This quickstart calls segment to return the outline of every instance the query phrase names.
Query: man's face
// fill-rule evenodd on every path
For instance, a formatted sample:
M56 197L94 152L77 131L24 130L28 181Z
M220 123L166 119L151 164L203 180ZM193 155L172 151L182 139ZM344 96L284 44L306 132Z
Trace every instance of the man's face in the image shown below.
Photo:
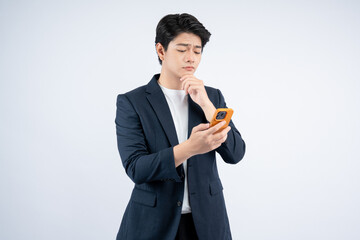
M202 48L201 41L200 37L194 34L190 33L181 33L169 43L168 48L163 57L162 66L168 73L176 77L180 78L185 75L190 74L194 74L200 62L201 58L201 52Z

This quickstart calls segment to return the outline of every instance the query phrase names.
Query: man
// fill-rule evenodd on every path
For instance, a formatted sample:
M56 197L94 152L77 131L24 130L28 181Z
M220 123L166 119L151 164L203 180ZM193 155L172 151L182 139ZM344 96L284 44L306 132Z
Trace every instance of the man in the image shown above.
M209 128L209 123L216 109L227 107L223 96L219 90L205 86L194 74L200 62L203 49L211 35L195 17L188 14L172 14L162 18L157 26L155 43L159 61L162 66L160 74L155 74L149 83L124 94L119 94L117 100L116 127L118 147L122 162L127 174L135 184L129 203L125 211L116 240L139 240L143 239L160 240L189 239L219 240L232 239L222 191L223 187L219 178L216 164L215 151L219 153L225 162L235 164L243 158L245 151L245 144L239 132L231 121L228 127L218 133L214 133L225 123L223 122Z

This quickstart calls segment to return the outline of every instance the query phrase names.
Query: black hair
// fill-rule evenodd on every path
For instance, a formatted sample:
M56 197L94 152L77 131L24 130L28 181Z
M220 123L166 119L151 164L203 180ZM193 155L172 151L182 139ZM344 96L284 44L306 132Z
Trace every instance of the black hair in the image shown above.
M211 34L195 17L191 15L186 13L180 14L170 14L163 17L159 22L156 29L155 45L160 42L166 51L170 42L178 35L184 32L188 33L192 33L200 37L202 45L202 52L205 45L209 40ZM162 60L158 57L160 64L162 64Z

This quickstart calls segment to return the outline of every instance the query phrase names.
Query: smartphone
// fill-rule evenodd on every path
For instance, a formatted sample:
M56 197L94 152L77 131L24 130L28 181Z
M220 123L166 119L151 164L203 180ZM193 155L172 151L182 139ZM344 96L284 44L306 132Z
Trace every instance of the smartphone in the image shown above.
M229 125L231 118L233 114L233 109L229 108L217 108L210 123L210 127L214 126L215 125L220 122L225 120L226 122L225 126L224 124L217 132L214 133L217 133L223 130L224 129Z

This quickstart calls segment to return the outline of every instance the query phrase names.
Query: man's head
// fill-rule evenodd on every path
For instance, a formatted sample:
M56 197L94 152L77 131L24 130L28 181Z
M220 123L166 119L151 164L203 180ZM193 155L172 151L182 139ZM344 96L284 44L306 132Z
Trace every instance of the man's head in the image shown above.
M180 71L184 71L184 73L194 73L200 61L202 52L205 45L209 40L211 34L195 17L189 14L184 13L182 14L170 14L163 17L157 25L155 43L159 61L161 65L174 73L174 74L181 75ZM185 68L190 66L194 67L193 71Z

